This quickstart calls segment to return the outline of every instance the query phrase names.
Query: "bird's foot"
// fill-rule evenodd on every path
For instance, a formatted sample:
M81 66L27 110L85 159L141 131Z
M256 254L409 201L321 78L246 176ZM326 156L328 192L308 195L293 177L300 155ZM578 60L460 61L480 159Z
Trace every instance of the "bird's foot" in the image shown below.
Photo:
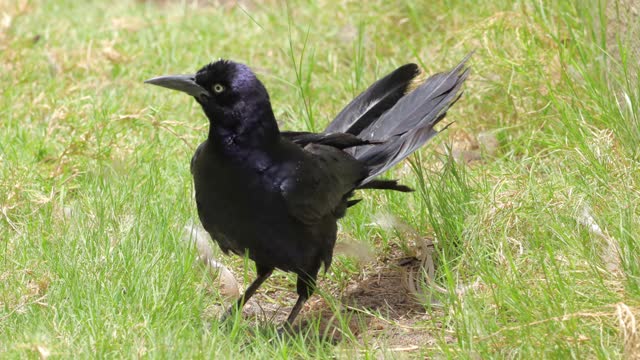
M234 313L227 310L220 316L219 321L221 324L226 322L231 316Z
M219 321L220 326L224 326L223 325L228 323L230 318L233 318L236 313L237 309L234 305L233 305L228 308L227 308L225 312L220 316Z
M277 327L276 332L277 337L282 339L283 338L289 337L295 334L295 332L293 328L289 322L285 322L281 325Z

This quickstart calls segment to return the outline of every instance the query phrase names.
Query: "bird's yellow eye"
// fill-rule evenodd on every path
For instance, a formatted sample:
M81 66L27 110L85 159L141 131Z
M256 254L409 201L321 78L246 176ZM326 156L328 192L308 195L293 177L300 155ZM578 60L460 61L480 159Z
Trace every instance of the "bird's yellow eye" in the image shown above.
M222 93L225 89L225 87L223 85L219 84L214 84L212 88L215 93Z

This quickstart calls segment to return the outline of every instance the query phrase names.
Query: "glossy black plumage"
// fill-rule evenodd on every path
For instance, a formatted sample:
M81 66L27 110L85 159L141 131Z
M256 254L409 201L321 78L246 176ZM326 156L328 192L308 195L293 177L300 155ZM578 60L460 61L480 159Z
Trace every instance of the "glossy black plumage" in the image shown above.
M241 307L276 268L296 273L298 299L287 320L291 324L308 297L312 294L319 268L330 266L337 233L336 221L344 215L348 207L359 201L351 198L357 189L386 189L407 191L411 189L394 181L375 178L412 153L437 133L433 127L443 118L450 106L458 100L462 85L468 73L464 66L468 56L450 72L435 75L421 83L419 68L414 64L404 65L371 86L345 107L323 133L280 132L274 116L267 91L251 70L244 65L222 60L203 67L197 74L154 78L147 82L189 93L199 102L211 124L207 140L199 146L191 162L199 217L204 227L224 251L249 256L256 264L258 277L249 287L236 306Z

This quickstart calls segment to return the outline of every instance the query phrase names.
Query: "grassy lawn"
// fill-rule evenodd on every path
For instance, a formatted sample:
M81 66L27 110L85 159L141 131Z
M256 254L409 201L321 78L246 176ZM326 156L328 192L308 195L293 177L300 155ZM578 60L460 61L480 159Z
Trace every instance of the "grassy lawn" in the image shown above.
M222 1L209 5L183 1L131 1L15 0L0 3L0 358L367 358L637 358L640 354L640 159L639 6L629 1L480 1L474 0L335 2ZM274 339L275 327L294 303L294 277L277 271L241 316L222 327L216 319L227 299L202 264L185 228L197 219L188 160L206 134L208 124L196 103L187 96L142 84L145 79L158 75L192 72L220 56L249 64L268 87L280 128L321 130L346 103L377 78L407 62L419 62L428 74L449 69L473 50L472 71L463 96L446 117L455 123L408 161L402 162L390 175L417 189L415 193L360 192L364 200L341 221L339 252L330 271L320 276L319 291L301 313L298 334L287 339ZM250 261L221 255L215 246L213 255L228 266L243 287L256 275Z

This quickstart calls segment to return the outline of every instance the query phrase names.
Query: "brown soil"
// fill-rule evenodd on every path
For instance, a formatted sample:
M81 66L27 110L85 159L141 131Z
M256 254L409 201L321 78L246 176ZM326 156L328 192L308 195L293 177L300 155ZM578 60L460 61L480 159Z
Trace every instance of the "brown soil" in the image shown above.
M372 271L367 276L356 280L341 293L333 294L333 300L326 301L323 297L316 295L310 299L299 316L294 331L303 332L316 322L320 322L319 334L331 343L339 344L345 336L343 323L348 322L351 335L361 343L391 351L411 352L435 346L436 338L434 331L440 332L441 324L438 319L443 317L442 309L429 310L417 302L406 286L407 273L419 262L400 258L388 261ZM293 289L263 289L245 306L244 313L245 318L253 318L262 323L278 324L286 319L288 312L295 302L296 295ZM454 341L451 336L447 341Z

